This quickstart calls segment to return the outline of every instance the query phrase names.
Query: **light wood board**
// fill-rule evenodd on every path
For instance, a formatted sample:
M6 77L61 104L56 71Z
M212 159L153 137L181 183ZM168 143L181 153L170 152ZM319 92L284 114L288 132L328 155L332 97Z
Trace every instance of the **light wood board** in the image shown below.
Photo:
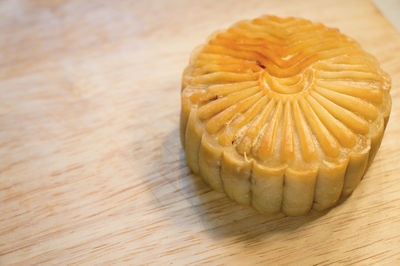
M391 264L400 265L400 39L399 34L370 2L361 0L311 1L228 1L224 0L190 1L57 1L48 0L17 1L0 1L0 265L17 263L34 264L170 264L202 263L239 265L266 264ZM197 177L191 175L186 165L178 134L181 74L191 51L216 29L224 28L241 19L257 17L262 14L294 15L325 23L355 38L381 61L383 67L392 77L392 113L381 148L367 174L351 197L336 208L323 213L313 212L304 217L263 216L248 207L238 206L219 193L212 191Z

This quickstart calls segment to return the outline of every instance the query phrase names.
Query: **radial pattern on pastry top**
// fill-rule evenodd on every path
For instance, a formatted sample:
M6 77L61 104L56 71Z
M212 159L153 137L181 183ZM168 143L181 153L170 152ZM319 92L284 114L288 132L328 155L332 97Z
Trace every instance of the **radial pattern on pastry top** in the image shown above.
M345 157L352 151L356 152L368 146L377 128L386 122L390 109L384 104L389 96L390 82L388 75L381 70L375 58L363 51L357 42L334 29L302 19L290 18L283 19L267 16L248 21L242 21L225 30L214 33L206 44L196 49L183 75L183 101L188 105L197 107L197 117L204 127L207 134L216 138L221 146L233 146L239 154L247 158L278 163L314 162L323 159L327 161Z

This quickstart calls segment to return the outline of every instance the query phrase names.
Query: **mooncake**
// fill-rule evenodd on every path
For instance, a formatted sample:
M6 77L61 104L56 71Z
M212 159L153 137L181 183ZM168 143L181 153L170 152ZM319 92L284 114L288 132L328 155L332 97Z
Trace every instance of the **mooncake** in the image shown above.
M192 52L189 64L185 69L182 77L180 132L187 162L190 169L216 191L224 192L229 198L243 205L250 205L262 213L282 212L291 216L304 215L311 209L322 210L332 207L341 199L351 194L362 178L379 148L391 110L390 77L381 68L376 58L364 51L355 40L343 34L339 30L303 19L290 17L263 16L252 20L241 21L225 30L218 31L211 35L205 44L198 47Z

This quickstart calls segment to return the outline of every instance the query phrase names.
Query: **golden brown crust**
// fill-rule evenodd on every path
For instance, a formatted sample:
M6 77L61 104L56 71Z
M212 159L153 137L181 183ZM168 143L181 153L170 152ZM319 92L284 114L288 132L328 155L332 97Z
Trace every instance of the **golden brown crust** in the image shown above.
M249 21L242 21L225 30L214 33L205 45L196 48L192 54L189 65L184 71L182 85L181 137L184 146L189 167L215 189L226 193L229 197L243 204L251 204L261 212L275 212L281 210L290 216L303 214L313 207L322 210L334 205L341 195L347 195L352 192L362 177L367 166L379 147L390 112L390 77L381 70L376 59L362 50L357 42L334 29L302 19L265 16Z

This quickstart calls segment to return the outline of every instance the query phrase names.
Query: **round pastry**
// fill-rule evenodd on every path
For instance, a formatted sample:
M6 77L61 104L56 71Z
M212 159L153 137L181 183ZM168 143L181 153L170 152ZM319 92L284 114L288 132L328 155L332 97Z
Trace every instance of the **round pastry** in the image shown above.
M188 166L215 190L223 192L238 203L252 206L262 213L283 212L288 215L304 215L312 208L323 210L332 206L342 197L349 195L359 183L379 147L391 111L390 77L382 70L374 57L363 50L357 42L334 29L299 18L281 18L273 16L263 16L257 19L241 21L226 30L215 32L205 44L195 49L184 72L182 81L181 140L184 147Z

